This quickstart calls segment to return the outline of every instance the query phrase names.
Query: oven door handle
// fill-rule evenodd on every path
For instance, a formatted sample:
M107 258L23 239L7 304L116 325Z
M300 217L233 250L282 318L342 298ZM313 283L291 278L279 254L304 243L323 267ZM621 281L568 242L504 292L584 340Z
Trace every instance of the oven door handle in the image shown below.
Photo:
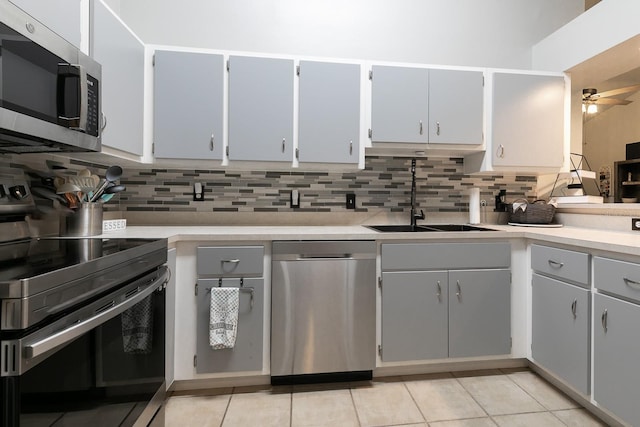
M24 354L25 359L31 359L39 356L57 347L65 344L81 336L89 331L115 317L152 294L152 292L166 284L169 279L169 270L165 267L163 272L160 276L134 295L118 304L115 304L101 311L96 315L90 318L58 332L41 340L24 346Z

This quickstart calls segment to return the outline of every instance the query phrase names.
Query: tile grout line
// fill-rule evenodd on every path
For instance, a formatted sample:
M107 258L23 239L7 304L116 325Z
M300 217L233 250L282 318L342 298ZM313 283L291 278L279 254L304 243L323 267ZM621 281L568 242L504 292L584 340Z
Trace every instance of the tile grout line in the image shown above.
M424 423L428 424L427 418L418 404L406 383L406 382L403 378L402 382L405 389L407 391L416 407L421 415L423 419Z
M353 389L350 383L349 388L349 392L351 399L352 404L356 415L356 419L359 427L362 427L362 423L360 419L360 418L352 391Z
M231 400L232 398L236 387L232 387L231 392L228 399L222 419L220 423L220 427L224 426L223 425L229 409Z
M498 423L494 420L492 415L488 413L488 412L473 395L464 385L460 380L459 382L459 378L455 376L453 372L451 374L456 381L462 388L471 398L482 410L487 416L491 421L493 423L498 427Z

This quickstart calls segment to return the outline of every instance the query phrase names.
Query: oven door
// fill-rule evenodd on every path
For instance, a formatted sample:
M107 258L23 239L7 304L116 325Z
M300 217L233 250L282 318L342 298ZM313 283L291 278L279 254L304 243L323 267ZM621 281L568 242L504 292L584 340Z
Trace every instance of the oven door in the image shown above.
M169 274L166 265L161 268L120 288L116 291L46 326L42 326L20 338L2 341L2 364L0 368L2 392L0 422L1 426L48 426L52 425L85 426L97 423L106 426L121 426L148 425L164 400L165 358L164 326L165 322L165 288Z

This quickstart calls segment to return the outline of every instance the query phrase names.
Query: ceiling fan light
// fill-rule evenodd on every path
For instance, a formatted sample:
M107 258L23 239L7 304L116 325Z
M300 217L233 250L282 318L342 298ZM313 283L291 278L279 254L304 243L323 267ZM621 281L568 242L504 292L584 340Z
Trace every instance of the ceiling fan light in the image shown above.
M594 114L598 112L598 108L596 104L589 104L587 107L587 114Z

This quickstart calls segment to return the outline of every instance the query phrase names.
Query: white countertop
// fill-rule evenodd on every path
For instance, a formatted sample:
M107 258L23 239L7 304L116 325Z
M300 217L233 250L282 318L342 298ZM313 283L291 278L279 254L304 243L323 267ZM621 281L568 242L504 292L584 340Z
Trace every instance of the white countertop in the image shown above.
M167 238L170 246L182 241L241 242L287 240L370 240L389 241L415 240L426 241L460 240L525 238L547 242L640 256L640 231L621 232L574 227L548 228L520 227L516 226L488 224L484 226L498 231L399 233L380 233L361 225L341 226L203 226L128 226L125 230L106 233L98 237L109 238Z

